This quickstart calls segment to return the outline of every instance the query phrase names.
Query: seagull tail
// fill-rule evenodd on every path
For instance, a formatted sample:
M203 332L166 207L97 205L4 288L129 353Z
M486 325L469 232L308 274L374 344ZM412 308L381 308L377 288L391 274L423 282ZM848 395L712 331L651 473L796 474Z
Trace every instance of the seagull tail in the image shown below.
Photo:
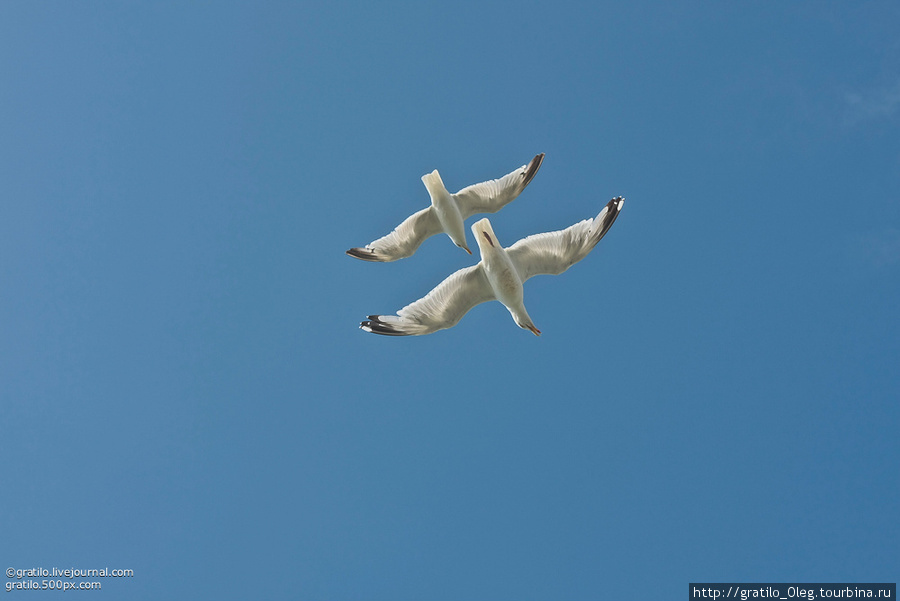
M438 171L436 169L430 173L423 175L421 179L432 199L436 196L443 192L447 193L441 177Z

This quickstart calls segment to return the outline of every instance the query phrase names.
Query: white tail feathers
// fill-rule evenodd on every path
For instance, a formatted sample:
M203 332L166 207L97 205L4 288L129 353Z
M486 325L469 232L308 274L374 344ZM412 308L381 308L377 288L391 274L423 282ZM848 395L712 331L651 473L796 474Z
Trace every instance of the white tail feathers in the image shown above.
M475 237L477 243L483 254L490 248L499 248L500 244L492 228L492 226L488 218L484 218L472 224L471 229Z
M441 193L446 191L440 175L438 171L435 170L430 173L423 175L422 178L423 183L428 191L430 196L433 198Z

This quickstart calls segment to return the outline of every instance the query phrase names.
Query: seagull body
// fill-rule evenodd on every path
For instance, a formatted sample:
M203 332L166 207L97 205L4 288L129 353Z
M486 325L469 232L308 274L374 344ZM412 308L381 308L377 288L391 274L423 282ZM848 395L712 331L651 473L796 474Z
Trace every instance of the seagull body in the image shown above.
M469 216L480 213L495 213L518 196L531 181L540 167L544 156L543 152L535 156L530 163L521 167L501 178L469 186L452 195L445 187L437 170L421 177L431 199L431 206L421 210L406 219L389 234L372 242L361 248L352 248L345 252L350 256L367 261L388 262L411 256L425 239L440 233L446 233L456 245L472 254L468 247L463 223Z
M481 253L483 269L488 280L493 297L500 301L509 311L517 325L530 330L538 336L541 332L535 327L524 306L524 298L523 279L506 249L502 248L496 236L488 219L484 218L472 226Z
M538 234L526 237L507 248L503 248L495 235L489 220L485 218L473 224L472 229L481 253L481 261L477 264L453 273L423 298L403 308L395 315L372 315L360 325L361 329L378 334L399 336L427 334L454 326L473 306L492 300L499 300L509 311L518 326L540 336L524 305L523 283L533 276L541 274L560 274L589 254L610 228L624 204L622 196L611 200L595 218L582 221L563 230Z
M446 233L457 246L472 254L467 245L464 224L464 218L460 210L459 204L447 190L437 170L421 177L430 197L432 205L427 211L432 211L435 215L442 231ZM417 249L411 248L412 253Z

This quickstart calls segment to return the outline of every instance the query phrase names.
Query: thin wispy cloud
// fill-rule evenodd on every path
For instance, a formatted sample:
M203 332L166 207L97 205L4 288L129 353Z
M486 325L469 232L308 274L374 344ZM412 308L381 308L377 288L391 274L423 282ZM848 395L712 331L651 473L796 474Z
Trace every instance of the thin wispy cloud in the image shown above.
M870 90L865 92L850 92L845 95L847 110L847 117L849 124L856 124L860 122L887 119L891 119L900 112L900 80L894 86Z

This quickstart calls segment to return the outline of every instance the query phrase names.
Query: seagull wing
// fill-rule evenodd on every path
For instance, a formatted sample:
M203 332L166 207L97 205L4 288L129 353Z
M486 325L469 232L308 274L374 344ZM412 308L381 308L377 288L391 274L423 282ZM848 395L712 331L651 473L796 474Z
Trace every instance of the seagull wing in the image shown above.
M476 305L495 299L494 294L481 263L459 270L448 277L423 298L401 309L396 315L370 315L368 320L362 322L360 326L365 331L378 334L398 336L429 334L456 325L463 316Z
M345 252L350 256L367 261L388 262L411 256L424 240L443 231L438 216L431 206L412 215L395 228L391 233L368 244L363 248L352 248Z
M506 250L523 282L536 275L545 274L557 275L563 272L586 256L604 236L616 219L624 203L622 196L611 200L595 218L582 221L563 230L532 235L518 241Z
M452 196L456 200L463 220L474 214L485 213L495 213L517 197L531 181L542 164L544 153L535 156L530 163L521 167L499 179L493 180L472 185L462 189Z

